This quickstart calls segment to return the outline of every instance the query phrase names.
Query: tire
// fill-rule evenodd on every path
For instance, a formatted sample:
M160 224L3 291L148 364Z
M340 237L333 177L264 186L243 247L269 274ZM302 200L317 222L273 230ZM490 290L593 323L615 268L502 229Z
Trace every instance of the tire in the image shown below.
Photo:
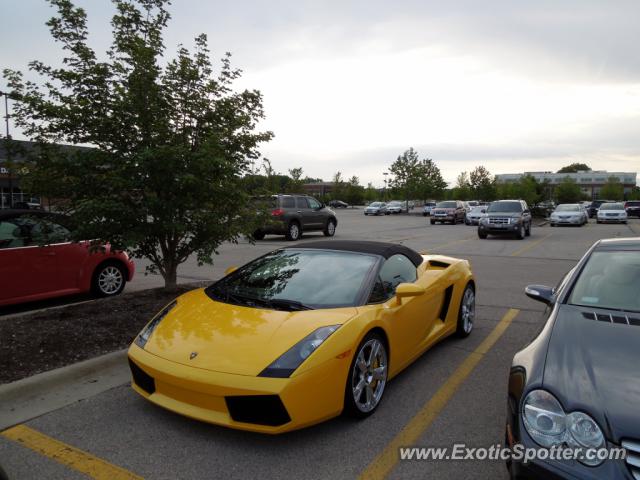
M596 222L597 224L601 224L602 222L598 220Z
M555 227L556 225L554 223L550 223L550 227Z
M530 235L531 237L531 224L530 222L525 230L525 235L529 237Z
M367 216L368 216L368 213L365 212L364 215Z
M257 231L253 233L252 237L256 240L260 240L264 239L265 235L266 234L262 231L258 230Z
M487 239L488 235L485 233L480 233L479 231L478 236L481 239Z
M351 417L362 419L372 415L381 402L388 376L388 354L386 344L382 336L375 332L369 332L359 345L354 356L346 379L344 405L344 412ZM364 383L358 396L356 388ZM367 390L371 391L371 397L367 397ZM382 377L374 379L374 372L377 372L376 376ZM375 358L371 360L370 356L373 352ZM358 359L363 360L361 364Z
M523 240L524 238L525 233L524 232L524 228L522 224L521 224L517 232L516 237L519 240Z
M336 221L333 219L329 219L323 231L324 236L330 237L334 236L336 227Z
M94 272L92 278L91 289L94 295L100 297L112 297L121 293L124 289L127 279L126 269L120 263L113 261L108 261L99 265Z
M288 226L287 228L287 232L285 236L287 240L292 241L298 241L301 236L302 232L299 223L296 221L291 221Z
M465 289L462 294L457 323L456 334L459 338L464 338L468 336L473 329L473 325L475 317L475 290L472 283L468 283L465 287Z
M425 217L427 216L427 214L423 212L422 216Z
M436 221L435 223L435 220L430 220L430 224L433 225L435 225Z
M471 225L471 222L467 219L466 218L464 222L465 224L466 225Z

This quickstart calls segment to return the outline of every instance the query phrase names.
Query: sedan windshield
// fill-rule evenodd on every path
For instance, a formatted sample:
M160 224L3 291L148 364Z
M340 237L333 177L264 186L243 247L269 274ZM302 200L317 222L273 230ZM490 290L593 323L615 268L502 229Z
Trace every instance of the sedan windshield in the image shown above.
M218 301L260 308L267 308L279 310L300 310L349 306L354 306L371 269L377 264L378 256L339 251L292 249L283 249L259 258L207 288L207 295Z
M490 204L487 211L488 213L503 212L522 212L522 207L520 202L516 201L503 201L499 202L494 202Z
M444 202L440 202L435 206L438 208L456 208L457 206L456 202L454 201L442 201Z
M581 208L579 205L573 204L562 204L564 205L560 205L559 204L555 211L568 211L566 212L575 211L581 211L582 206Z
M369 207L379 207L383 204L379 202L374 202L370 204Z
M623 210L624 208L622 204L620 203L606 203L601 205L600 210Z
M594 252L590 257L575 285L569 299L570 304L582 306L640 312L640 297L638 293L638 287L640 280L640 251L620 251L618 252Z

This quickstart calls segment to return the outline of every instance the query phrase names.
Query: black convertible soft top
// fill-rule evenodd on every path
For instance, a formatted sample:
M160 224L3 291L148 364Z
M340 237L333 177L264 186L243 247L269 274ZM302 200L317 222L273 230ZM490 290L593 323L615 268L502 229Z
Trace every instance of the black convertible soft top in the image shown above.
M373 254L388 258L396 254L401 254L409 258L416 267L422 263L423 259L421 255L415 251L403 245L383 242L365 241L333 240L327 241L320 241L305 243L294 248L304 248L346 251Z

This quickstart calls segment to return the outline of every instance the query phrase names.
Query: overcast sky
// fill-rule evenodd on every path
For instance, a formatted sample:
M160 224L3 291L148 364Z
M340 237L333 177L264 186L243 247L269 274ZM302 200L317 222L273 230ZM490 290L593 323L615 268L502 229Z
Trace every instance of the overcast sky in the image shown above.
M553 170L577 161L608 171L640 171L640 2L611 0L519 1L333 1L277 0L209 1L175 0L169 8L172 16L165 40L169 55L180 42L189 47L195 34L206 32L214 58L229 50L234 64L245 72L238 86L262 90L267 117L262 127L274 131L275 139L261 149L280 173L301 165L305 174L329 180L338 169L345 177L358 176L362 184L382 185L383 174L395 158L410 146L437 163L447 181L453 182L458 173L484 164L492 173ZM42 0L4 1L2 5L1 49L0 66L26 70L26 63L33 58L56 64L62 56L44 24L54 11ZM92 46L104 52L110 41L111 4L105 0L76 1L88 11Z

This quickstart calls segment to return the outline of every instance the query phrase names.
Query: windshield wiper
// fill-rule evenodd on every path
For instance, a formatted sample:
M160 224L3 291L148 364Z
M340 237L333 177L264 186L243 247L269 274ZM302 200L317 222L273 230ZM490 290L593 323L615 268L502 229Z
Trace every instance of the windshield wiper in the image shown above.
M285 299L276 298L274 299L270 299L260 300L269 306L278 309L278 307L294 311L311 310L315 308L311 306L298 301Z

